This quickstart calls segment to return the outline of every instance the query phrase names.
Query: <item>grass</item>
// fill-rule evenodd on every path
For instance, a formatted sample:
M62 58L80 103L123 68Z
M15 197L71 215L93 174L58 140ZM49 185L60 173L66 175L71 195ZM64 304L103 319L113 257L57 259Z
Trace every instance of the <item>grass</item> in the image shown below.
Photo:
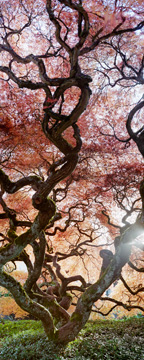
M48 341L43 331L42 324L38 321L30 320L10 321L6 321L0 324L0 359L7 360L66 360L64 359L80 360L144 360L144 319L132 318L123 321L111 320L98 320L94 322L88 322L85 327L80 333L77 339L69 344L65 347L57 346L57 348L53 342Z

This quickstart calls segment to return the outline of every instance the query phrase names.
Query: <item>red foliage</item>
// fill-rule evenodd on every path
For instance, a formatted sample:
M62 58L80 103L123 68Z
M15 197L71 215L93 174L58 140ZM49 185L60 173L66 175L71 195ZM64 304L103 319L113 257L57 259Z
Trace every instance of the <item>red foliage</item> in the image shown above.
M114 242L116 237L124 234L137 220L137 215L141 213L141 202L139 188L143 177L143 166L139 144L143 131L143 109L138 109L129 126L133 137L129 133L127 124L128 116L134 107L141 102L143 93L143 55L141 51L141 35L143 39L142 2L129 0L126 5L116 1L107 2L91 0L90 2L83 0L83 5L78 0L66 1L21 1L18 8L16 0L2 3L2 35L0 48L1 74L0 88L2 95L0 111L0 130L1 166L4 172L9 176L10 180L1 173L1 211L0 215L2 223L0 231L1 247L9 243L10 248L17 243L20 234L25 234L35 220L32 231L28 232L28 237L33 235L39 214L44 222L48 212L46 210L51 197L56 204L57 210L40 231L39 239L45 229L47 244L47 254L49 269L53 260L53 268L57 268L56 272L57 278L61 269L56 262L64 260L64 271L68 272L84 274L87 283L95 282L93 263L96 268L97 277L100 270L101 259L97 261L99 251L105 247L114 249ZM29 258L30 247L24 251L21 244L21 253L16 256L15 261L21 259L28 264L30 277L33 260L37 255L39 244L35 238L30 241L34 254ZM60 294L54 293L56 300L60 302ZM84 282L79 291L89 286ZM40 272L44 279L44 272L42 263ZM51 269L48 274L49 278L54 276ZM137 259L131 257L132 261L137 265ZM64 275L59 275L59 280L63 281ZM68 265L67 258L72 259ZM18 187L21 178L23 183ZM111 283L116 279L114 274ZM80 260L76 267L78 256Z

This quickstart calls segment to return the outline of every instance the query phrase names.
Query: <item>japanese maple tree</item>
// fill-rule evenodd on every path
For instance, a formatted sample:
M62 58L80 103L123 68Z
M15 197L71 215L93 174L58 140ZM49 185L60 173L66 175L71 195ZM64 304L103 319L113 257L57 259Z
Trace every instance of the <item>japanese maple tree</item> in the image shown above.
M144 38L143 2L107 1L63 0L45 0L29 1L17 0L4 2L1 6L0 22L1 36L0 50L1 98L1 115L0 119L1 139L0 202L1 206L0 285L9 290L20 307L33 316L41 320L48 338L61 343L67 343L75 338L88 319L92 310L101 312L97 302L109 301L114 304L108 312L117 306L121 306L128 310L134 308L144 311L141 302L143 289L140 277L144 271L141 255L144 248L142 237L144 230L144 192L142 156L144 155L142 112L144 105L142 90L144 82L144 59L142 50ZM74 259L84 262L86 256L92 257L93 249L98 249L101 268L96 269L93 262L93 281L82 275L79 267L71 274L64 275L62 264ZM7 271L7 263L23 261L27 267L28 274L24 286ZM103 296L106 290L119 279L128 293L126 300ZM128 285L122 273L122 268L134 270L138 275L134 283ZM72 303L74 310L71 315L68 311Z

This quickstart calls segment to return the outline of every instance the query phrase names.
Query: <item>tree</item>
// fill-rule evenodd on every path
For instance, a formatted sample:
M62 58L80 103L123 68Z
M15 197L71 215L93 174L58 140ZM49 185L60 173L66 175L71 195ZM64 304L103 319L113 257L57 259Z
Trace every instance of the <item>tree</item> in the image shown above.
M67 343L75 338L88 319L95 303L106 300L115 304L110 310L119 305L128 309L135 308L143 310L140 301L143 288L140 283L135 290L128 285L122 274L122 268L128 263L131 268L141 274L144 270L133 255L133 245L137 250L138 255L144 248L140 237L144 231L143 219L144 197L141 159L139 155L138 160L134 161L135 143L143 156L143 128L132 129L133 118L144 105L139 96L136 105L131 109L133 87L143 85L143 56L139 50L138 39L143 38L143 7L140 0L136 5L131 2L127 5L122 1L104 5L100 2L73 1L69 0L21 1L4 2L1 8L1 84L2 94L1 117L1 147L2 151L0 177L1 189L1 214L0 285L9 290L20 307L35 317L41 320L48 337L58 342ZM90 245L100 249L100 257L102 261L100 276L92 284L81 275L64 276L61 270L61 262L74 257L83 259ZM23 286L3 267L12 260L13 264L18 260L25 262L28 270L28 278ZM130 295L127 303L112 298L102 297L105 291L120 278ZM126 127L129 135L125 140L124 117L117 110L117 104L128 107ZM111 241L114 246L113 251L102 248L107 246L106 230L111 233ZM62 236L72 238L72 242L67 243L65 250L60 245L59 240ZM121 219L118 223L111 211L121 208ZM75 307L72 316L67 312L72 302ZM29 255L27 245L31 245L33 252L33 260ZM116 103L111 113L107 108L107 104ZM130 296L136 296L137 304L134 306ZM90 76L94 75L94 85ZM82 137L85 141L82 149ZM140 195L137 194L140 183ZM114 121L110 122L112 114Z

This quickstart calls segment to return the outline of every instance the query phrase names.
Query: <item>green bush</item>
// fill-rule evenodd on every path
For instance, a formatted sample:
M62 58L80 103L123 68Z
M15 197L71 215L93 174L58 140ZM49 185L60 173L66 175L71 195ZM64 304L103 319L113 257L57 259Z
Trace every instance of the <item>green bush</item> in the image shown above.
M144 360L144 354L142 348L142 342L137 343L135 344L131 341L127 339L113 338L111 340L107 340L106 337L96 337L89 336L88 338L74 343L69 345L65 351L66 359L70 358L74 359L95 360Z
M0 359L7 360L51 360L58 359L58 357L56 353L56 349L55 344L51 342L47 339L45 334L42 334L37 331L35 331L32 335L32 331L27 331L25 332L21 332L20 334L14 335L12 339L11 338L7 338L2 346L0 350ZM57 347L58 353L62 350L61 349Z
M107 320L91 322L88 322L85 327L80 333L78 338L65 347L57 346L52 342L48 340L39 321L23 320L14 322L6 321L5 324L0 324L0 334L2 339L0 350L0 360L63 360L67 359L78 360L144 360L144 323L143 319L134 319L136 318L122 321L114 320L113 321Z
M30 320L29 320L9 321L5 320L1 323L0 324L0 338L1 340L6 337L9 336L9 337L15 335L13 334L18 334L23 331L29 330L29 328L31 332L32 331L39 330L39 332L44 332L43 329L42 325L40 321Z

